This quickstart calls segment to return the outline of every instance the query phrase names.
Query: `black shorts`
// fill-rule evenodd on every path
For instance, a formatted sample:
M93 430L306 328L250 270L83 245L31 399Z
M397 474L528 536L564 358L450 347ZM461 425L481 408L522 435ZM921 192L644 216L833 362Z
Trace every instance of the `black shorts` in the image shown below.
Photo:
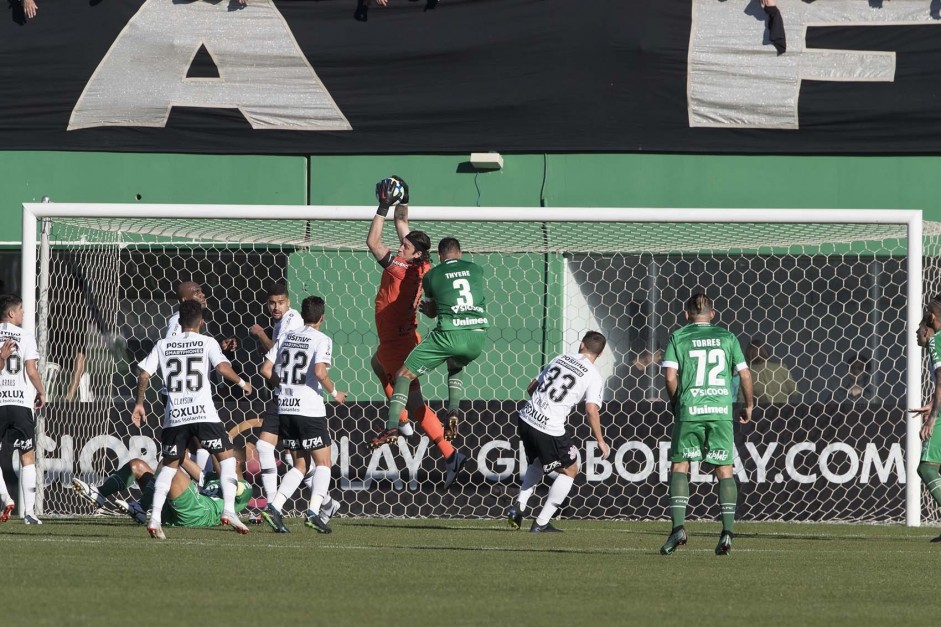
M15 405L1 405L0 410L0 441L4 440L9 432L14 433L16 438L13 443L13 448L24 453L34 450L35 428L35 419L32 409Z
M262 420L261 433L270 433L280 437L280 417L278 413L278 408L277 397L273 396L272 400L266 404Z
M553 471L568 467L577 461L577 450L573 443L571 436L567 433L561 436L552 436L534 428L518 417L518 434L524 446L527 462L531 464L535 459L539 459L545 474Z
M312 451L327 447L332 444L327 426L327 417L314 417L291 415L283 415L280 417L281 423L281 441L284 448L294 451Z
M192 438L198 440L201 447L206 449L211 453L220 453L231 450L233 446L225 429L221 422L197 422L163 429L161 439L163 457L167 461L182 459L187 452L187 448Z

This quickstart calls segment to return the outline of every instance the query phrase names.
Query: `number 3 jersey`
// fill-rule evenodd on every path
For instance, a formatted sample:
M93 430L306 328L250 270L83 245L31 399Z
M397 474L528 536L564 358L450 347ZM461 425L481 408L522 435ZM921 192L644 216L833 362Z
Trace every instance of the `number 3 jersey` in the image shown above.
M0 326L0 347L10 338L15 342L16 346L0 371L0 406L7 405L13 405L32 409L35 394L26 374L26 362L39 359L36 341L32 334L15 325L3 322Z
M734 399L732 387L733 367L736 372L748 368L737 337L727 330L708 323L693 323L680 328L671 335L665 351L662 366L666 368L672 368L678 370L678 389L674 404L675 418L679 421L700 421L733 420L732 406Z
M175 427L196 422L221 422L211 395L210 370L220 363L229 363L215 339L198 333L186 332L179 335L158 341L147 358L137 365L151 376L159 372L164 382L164 388L167 394L163 428Z
M312 417L326 417L326 409L322 395L323 389L314 372L314 367L318 362L330 366L332 358L332 340L321 332L311 327L305 327L300 330L283 333L276 345L266 354L266 359L275 365L274 371L280 380L277 394L279 415L294 415Z
M583 399L588 403L593 403L601 407L603 384L602 377L593 363L582 354L564 354L556 357L543 369L536 381L536 387L530 399L519 412L519 418L536 429L552 436L564 436L567 418L573 407Z

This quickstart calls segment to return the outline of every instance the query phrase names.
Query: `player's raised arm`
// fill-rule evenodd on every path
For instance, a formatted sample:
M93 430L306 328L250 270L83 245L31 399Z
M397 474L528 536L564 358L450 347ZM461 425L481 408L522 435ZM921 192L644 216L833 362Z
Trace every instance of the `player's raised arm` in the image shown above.
M376 196L378 204L377 212L371 224L367 237L367 246L377 260L381 261L389 255L390 249L382 243L382 232L385 220L391 207L400 205L406 196L407 187L402 180L396 177L390 177L376 183ZM399 231L399 240L408 234L407 230L403 233ZM398 219L396 219L397 230L398 232Z

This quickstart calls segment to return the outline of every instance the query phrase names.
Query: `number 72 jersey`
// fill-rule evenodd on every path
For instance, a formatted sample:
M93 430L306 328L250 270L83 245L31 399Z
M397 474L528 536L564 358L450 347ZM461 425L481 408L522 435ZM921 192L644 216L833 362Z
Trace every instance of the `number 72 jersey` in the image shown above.
M735 399L732 394L732 374L747 367L738 339L728 330L708 323L693 323L680 328L672 334L666 348L662 364L664 368L672 368L678 370L678 389L674 403L676 421L699 421L732 420L732 405Z
M530 399L519 412L519 418L538 430L552 436L564 436L567 418L573 407L583 399L588 403L596 404L600 408L602 404L603 381L599 372L593 363L586 357L580 354L564 354L556 357L543 369L536 381L536 387Z

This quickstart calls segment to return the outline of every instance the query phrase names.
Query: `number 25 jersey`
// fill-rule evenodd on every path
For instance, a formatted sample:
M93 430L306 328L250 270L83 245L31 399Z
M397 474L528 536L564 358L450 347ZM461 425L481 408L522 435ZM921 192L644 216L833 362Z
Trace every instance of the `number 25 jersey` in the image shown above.
M586 357L580 354L564 354L556 357L543 369L536 381L536 387L530 399L519 412L519 418L536 429L552 436L564 436L567 418L573 407L583 399L587 402L602 406L603 379L594 364Z
M159 372L163 379L167 397L163 428L175 427L196 422L221 422L212 398L209 372L220 363L229 363L216 340L208 336L192 332L185 332L179 335L158 341L149 356L137 365L151 376Z

